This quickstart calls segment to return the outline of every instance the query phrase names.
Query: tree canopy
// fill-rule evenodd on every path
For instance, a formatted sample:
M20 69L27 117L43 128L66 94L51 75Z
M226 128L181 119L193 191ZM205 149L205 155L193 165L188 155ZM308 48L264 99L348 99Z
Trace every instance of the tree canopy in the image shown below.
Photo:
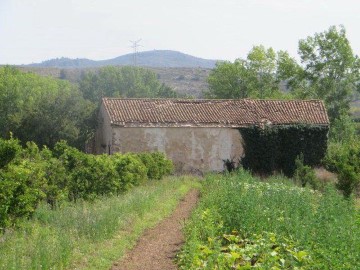
M237 59L232 63L228 61L222 62L218 62L215 69L210 73L208 81L209 85L209 91L206 95L210 98L245 98L249 97L254 98L279 98L283 96L279 88L279 74L281 73L278 59L281 55L284 59L286 55L281 52L276 53L272 48L267 49L263 46L255 46L248 54L246 59Z
M86 72L80 82L80 89L84 96L84 98L91 100L93 102L99 102L102 97L113 97L134 98L139 97L146 98L165 97L163 98L177 97L176 92L169 87L161 83L157 78L155 73L147 69L127 66L121 67L109 66L102 68L96 72Z
M10 132L24 143L27 141L33 141L40 145L45 145L52 147L58 140L64 139L77 146L85 141L90 128L85 125L86 120L90 118L94 111L95 107L91 102L84 100L77 87L68 82L47 77L43 77L30 73L24 73L14 68L7 66L0 68L0 131L1 137L6 138L10 136Z
M332 26L328 30L321 33L316 33L315 35L299 41L299 53L303 67L303 71L298 76L299 80L305 81L306 85L302 90L302 96L308 98L316 98L324 100L328 109L329 117L333 120L338 118L343 114L349 112L349 104L352 93L359 90L360 68L359 58L353 52L350 43L346 36L346 32L343 26L338 27ZM293 89L295 94L297 89Z

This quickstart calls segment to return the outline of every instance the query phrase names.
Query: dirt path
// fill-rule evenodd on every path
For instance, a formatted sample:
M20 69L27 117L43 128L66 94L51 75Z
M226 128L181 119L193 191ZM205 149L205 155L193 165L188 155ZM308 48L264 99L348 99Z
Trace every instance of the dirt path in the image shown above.
M178 268L173 261L176 254L179 250L184 242L184 238L181 230L185 219L188 218L198 199L199 194L198 190L192 190L187 194L174 211L172 215L161 222L154 228L146 230L134 248L125 255L123 259L112 266L111 270L174 270Z

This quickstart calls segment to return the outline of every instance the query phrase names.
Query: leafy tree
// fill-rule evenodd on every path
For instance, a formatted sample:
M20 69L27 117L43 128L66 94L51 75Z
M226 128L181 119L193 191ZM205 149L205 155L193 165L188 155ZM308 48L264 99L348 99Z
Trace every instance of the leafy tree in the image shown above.
M325 101L331 121L339 117L343 114L349 112L349 104L351 95L354 91L359 90L360 68L360 63L358 58L353 52L349 41L346 36L346 32L343 26L338 27L332 26L328 30L321 33L317 33L313 36L299 41L299 52L304 69L300 77L307 84L306 88L302 89L302 97L323 99Z
M43 77L30 73L24 73L12 67L4 67L0 69L0 136L4 138L8 137L11 132L24 143L28 141L33 141L40 145L46 145L52 148L56 142L61 139L66 139L73 145L82 147L90 132L88 125L91 118L94 112L95 106L88 101L84 100L81 94L76 86L68 82L47 77Z
M125 97L129 98L144 97L154 98L157 97L177 97L176 92L167 86L159 82L155 73L149 70L142 68L126 66L127 67L120 67L108 66L103 68L102 68L97 72L89 72L84 74L80 83L80 88L85 98L90 100L95 103L98 103L102 97Z
M263 46L255 46L249 53L246 59L238 59L233 63L227 61L225 62L218 62L214 70L210 73L208 81L209 85L209 92L205 94L210 98L228 98L232 99L237 98L245 98L249 97L256 98L277 98L282 96L279 90L279 84L278 71L279 67L277 57L278 54L271 48L267 49Z

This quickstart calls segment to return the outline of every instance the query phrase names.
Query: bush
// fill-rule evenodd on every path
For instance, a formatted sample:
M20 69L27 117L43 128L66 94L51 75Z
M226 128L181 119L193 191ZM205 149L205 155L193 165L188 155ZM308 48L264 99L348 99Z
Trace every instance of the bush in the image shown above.
M160 172L160 168L158 163L154 160L153 155L152 153L140 153L138 155L144 165L146 166L147 170L147 175L148 179L155 180L160 179L161 177Z
M20 143L18 140L11 138L9 140L5 140L0 138L0 169L7 165L10 162L20 153L21 149Z
M30 217L40 201L44 200L53 208L65 200L74 201L81 199L92 200L99 196L119 194L143 183L148 179L159 179L172 171L172 162L166 159L164 154L160 153L124 154L126 155L116 154L112 156L102 155L97 156L83 153L63 141L58 142L52 151L45 147L41 151L35 143L28 142L23 149L17 140L11 138L10 140L0 140L0 227L4 228L15 223L16 219Z
M121 189L124 191L128 190L134 186L137 186L143 183L147 180L147 169L139 157L133 154L125 154L123 155L119 154L115 154L114 157L115 168L120 178L121 184Z
M148 179L157 180L161 179L163 176L171 174L173 171L173 165L172 161L167 159L164 153L160 152L155 152L151 153L142 153L138 154L139 157L148 170L147 177L148 175Z
M3 228L14 223L16 219L30 217L35 210L39 202L46 197L45 191L47 184L44 171L40 165L25 159L19 164L8 164L6 171L0 171L0 227Z
M349 197L355 190L359 186L360 180L360 142L357 140L346 142L334 142L330 143L326 156L324 160L325 167L330 171L336 173L338 176L337 188L342 191L345 197Z
M318 178L316 176L315 172L310 166L304 165L304 158L302 154L300 156L296 158L295 162L296 170L295 168L294 178L295 182L299 184L303 187L309 185L312 189L316 190L320 188L320 182Z
M159 179L166 175L168 175L172 173L174 169L172 161L166 158L165 154L161 152L153 152L151 154L155 162L159 168Z

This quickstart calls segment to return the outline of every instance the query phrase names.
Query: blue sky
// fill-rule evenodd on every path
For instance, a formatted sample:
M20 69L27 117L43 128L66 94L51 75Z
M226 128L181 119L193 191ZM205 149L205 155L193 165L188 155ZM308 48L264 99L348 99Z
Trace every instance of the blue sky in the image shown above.
M272 47L276 50L288 50L291 55L296 56L299 39L327 30L331 25L344 25L347 31L347 35L356 54L360 54L360 1L352 0L295 0L167 0L16 0L0 0L0 64L26 64L58 57L101 59L107 59L132 52L130 40L141 39L139 51L167 49L179 51L203 58L231 60L245 57L252 46L261 44L267 47Z

